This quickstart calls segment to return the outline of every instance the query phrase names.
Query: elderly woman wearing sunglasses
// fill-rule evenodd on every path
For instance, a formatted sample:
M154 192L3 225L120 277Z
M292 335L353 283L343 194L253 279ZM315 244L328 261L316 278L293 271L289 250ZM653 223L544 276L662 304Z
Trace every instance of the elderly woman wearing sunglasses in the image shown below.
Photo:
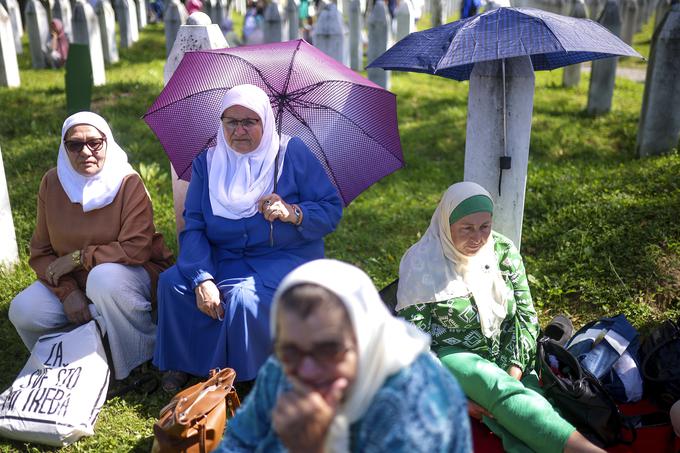
M150 359L153 353L156 330L151 314L155 284L160 273L171 264L171 254L165 246L162 236L155 231L151 201L140 177L128 163L126 153L116 144L106 120L91 112L79 112L65 119L56 167L45 173L39 189L36 226L30 244L30 264L39 279L16 296L10 306L9 317L27 348L31 349L41 335L88 322L94 316L102 315L106 324L116 379L126 378L131 370Z

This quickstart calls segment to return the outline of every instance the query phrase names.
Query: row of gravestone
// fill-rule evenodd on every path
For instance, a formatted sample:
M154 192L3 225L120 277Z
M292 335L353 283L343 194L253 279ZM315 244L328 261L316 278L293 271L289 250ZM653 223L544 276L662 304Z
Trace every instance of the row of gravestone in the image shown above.
M680 134L680 10L680 5L676 2L671 15L671 0L590 0L581 7L577 1L571 1L572 9L568 13L562 0L553 0L551 11L583 18L590 16L626 43L631 44L635 33L655 15L653 43L648 64L638 130L636 149L639 156L663 154L679 146ZM599 115L610 112L614 93L617 63L617 57L592 61L592 66L586 110L589 115ZM565 68L563 82L564 86L575 86L580 82L581 64ZM548 9L548 0L532 0L531 6Z
M367 56L369 61L384 52L395 39L399 40L415 30L415 20L416 14L412 0L402 0L395 12L394 28L384 0L376 0L371 10L365 13L361 0L346 0L348 1L326 4L318 13L313 38L313 42L315 46L336 60L357 71L362 69L363 59L362 24L365 20L368 33L368 43ZM264 11L263 34L265 43L296 39L300 38L298 4L297 0L288 0L284 7L276 1L270 2ZM389 72L381 69L368 69L368 78L384 88L389 88ZM346 7L345 14L340 10Z
M72 11L68 0L53 0L53 17L61 19L68 39L72 42L89 46L94 85L102 85L106 82L104 64L116 63L119 59L115 36L116 16L109 0L102 0L97 3L96 12L88 2L81 0L75 1ZM22 52L21 39L23 28L16 0L2 0L0 14L0 48L2 52L0 63L0 86L19 86L20 82L16 61L16 54ZM28 35L32 66L37 69L45 68L47 64L46 55L50 31L46 10L38 0L27 0L25 8L25 22ZM139 39L139 28L146 25L146 12L145 0L115 0L120 29L120 46L126 49ZM137 16L137 4L144 13Z

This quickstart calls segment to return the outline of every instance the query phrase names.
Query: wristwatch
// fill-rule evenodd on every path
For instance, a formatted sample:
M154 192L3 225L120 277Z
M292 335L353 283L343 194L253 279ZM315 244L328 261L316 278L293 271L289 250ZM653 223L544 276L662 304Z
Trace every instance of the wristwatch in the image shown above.
M74 265L76 266L80 266L82 263L81 258L82 260L81 251L82 250L77 250L73 252L72 251L71 257Z
M301 224L302 220L302 212L299 206L295 204L294 206L293 204L293 210L296 217L295 226L299 226Z

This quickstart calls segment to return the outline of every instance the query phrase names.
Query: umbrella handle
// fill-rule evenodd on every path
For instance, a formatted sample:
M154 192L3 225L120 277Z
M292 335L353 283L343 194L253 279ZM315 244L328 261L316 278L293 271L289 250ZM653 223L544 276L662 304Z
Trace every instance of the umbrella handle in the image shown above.
M277 151L274 164L275 165L274 174L274 184L273 191L275 194L277 190L278 176L278 170L279 152ZM274 221L270 222L270 233L269 237L270 247L274 247L274 235L273 230L274 230L273 226L273 222Z
M501 156L500 158L500 162L499 179L498 186L499 198L501 195L501 189L503 170L506 170L511 169L511 156Z

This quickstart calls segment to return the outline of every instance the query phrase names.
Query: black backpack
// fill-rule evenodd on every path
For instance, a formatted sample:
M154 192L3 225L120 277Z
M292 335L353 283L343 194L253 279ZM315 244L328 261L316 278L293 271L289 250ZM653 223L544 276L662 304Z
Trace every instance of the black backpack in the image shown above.
M537 366L545 395L554 405L562 416L573 425L585 436L594 443L602 447L606 447L621 443L632 444L636 437L635 430L619 410L614 400L605 390L600 381L582 367L576 358L567 350L551 339L544 337L538 340L537 351ZM629 440L624 437L625 431L630 431Z
M668 320L652 331L643 342L640 348L642 374L649 397L666 409L680 399L680 326L677 321Z

